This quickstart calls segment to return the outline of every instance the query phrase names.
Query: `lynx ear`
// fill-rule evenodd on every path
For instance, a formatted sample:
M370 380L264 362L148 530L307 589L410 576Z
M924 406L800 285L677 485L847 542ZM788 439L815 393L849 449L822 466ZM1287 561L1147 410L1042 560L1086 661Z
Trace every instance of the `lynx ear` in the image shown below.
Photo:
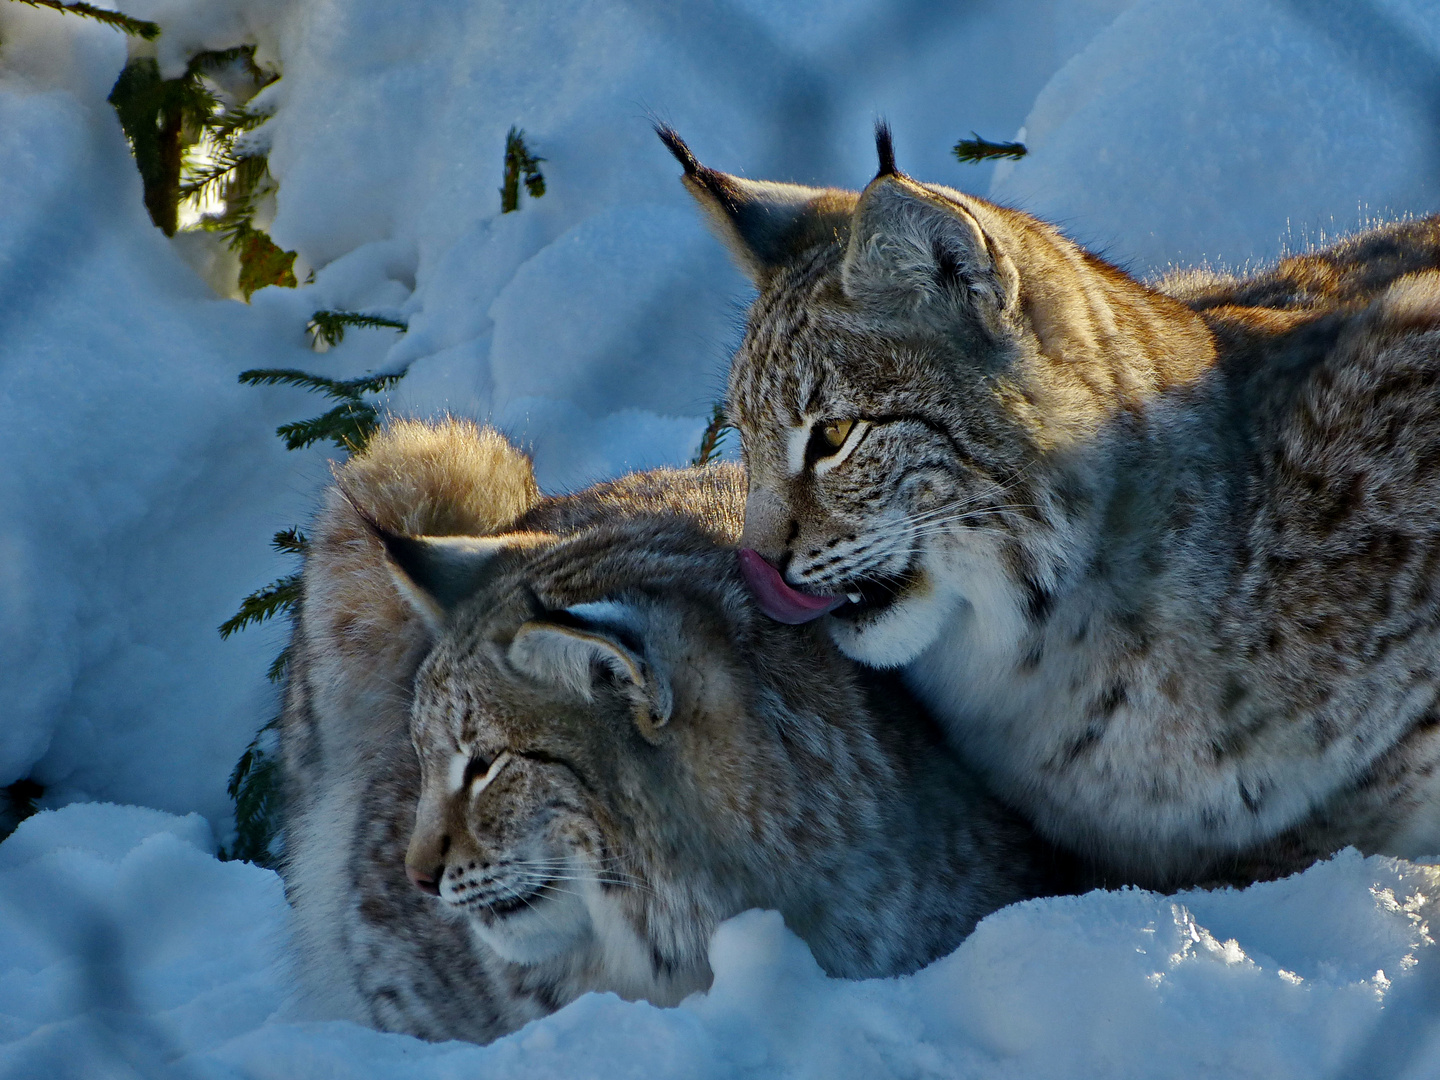
M392 576L399 590L434 634L455 607L478 590L486 579L496 557L517 540L513 535L486 537L445 536L435 537L407 537L377 529L377 533L387 552Z
M842 289L851 299L902 315L929 313L946 321L968 313L993 333L1018 296L1019 276L1012 259L986 233L974 215L957 201L916 182L896 170L888 132L883 126L876 132L881 161L881 171L860 196L853 218L842 271Z
M518 629L507 654L512 665L535 680L565 690L586 701L593 701L599 678L611 678L630 699L637 727L647 740L654 742L659 728L669 722L673 709L673 693L668 681L634 650L620 640L616 632L601 626L575 626L539 620L525 623Z
M855 192L775 182L752 181L701 166L683 140L671 128L657 126L656 133L686 170L682 181L705 212L709 224L729 248L742 269L758 285L763 286L771 275L810 248L828 242L843 243L857 200Z

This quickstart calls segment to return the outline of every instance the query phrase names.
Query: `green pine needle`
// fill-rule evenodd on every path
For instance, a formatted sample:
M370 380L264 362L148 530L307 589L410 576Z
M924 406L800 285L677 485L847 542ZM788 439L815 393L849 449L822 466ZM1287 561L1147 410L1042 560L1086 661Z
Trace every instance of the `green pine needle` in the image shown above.
M287 645L275 658L267 670L267 679L272 683L278 683L282 681L288 669L291 653L291 649Z
M338 346L344 339L346 327L369 328L391 328L403 332L408 330L408 324L400 320L357 312L322 310L314 313L306 328L316 342L323 342L330 347Z
M717 403L713 409L711 418L702 436L698 451L692 461L692 466L701 467L718 460L722 444L727 433L733 429L726 421L723 404Z
M300 599L301 578L298 573L283 577L243 599L238 613L224 622L218 629L223 639L250 625L264 623L276 615L289 612Z
M379 425L377 409L367 403L356 401L346 401L321 416L280 426L276 430L289 450L305 448L316 442L329 439L338 449L354 452L363 448Z
M308 549L308 539L296 526L289 529L278 531L272 539L272 545L277 551L295 554L304 554Z
M349 399L358 399L358 395L345 388L341 382L295 369L251 369L242 372L239 377L239 382L246 385L290 385L323 392L328 396Z
M240 373L239 382L248 385L292 385L322 393L331 398L346 401L360 402L362 394L381 392L400 380L404 373L360 377L352 380L334 380L295 369L253 369Z
M88 3L80 2L65 3L60 0L18 0L34 7L42 7L91 19L118 29L128 35L152 41L160 35L161 27L153 22L134 18L118 12L98 8Z
M1000 159L1018 160L1027 154L1027 146L1018 142L991 142L982 138L972 131L972 138L968 140L961 140L953 147L953 153L961 163L979 163L987 160Z
M234 845L229 851L221 850L220 857L226 860L243 860L272 868L275 861L273 845L278 832L276 821L280 790L279 762L261 746L267 734L279 726L278 716L264 726L247 747L231 773L227 790L236 807L237 837Z
M535 199L545 195L545 181L538 165L546 159L534 155L525 144L523 130L512 126L507 134L504 158L504 181L500 191L502 198L502 213L514 212L519 208L519 191L522 178L527 193Z

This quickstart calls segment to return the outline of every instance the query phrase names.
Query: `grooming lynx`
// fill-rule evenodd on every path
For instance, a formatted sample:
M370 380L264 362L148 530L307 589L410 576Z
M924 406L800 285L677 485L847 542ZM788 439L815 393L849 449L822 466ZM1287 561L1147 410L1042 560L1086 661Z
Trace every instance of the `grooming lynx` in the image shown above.
M882 126L879 174L862 193L747 181L702 167L672 131L660 134L685 167L685 182L760 289L729 381L730 411L741 432L750 482L743 545L756 551L748 578L765 611L789 623L822 617L844 652L875 666L900 667L966 759L1050 838L1093 854L1118 878L1158 886L1282 873L1347 844L1408 857L1440 851L1440 343L1440 226L1435 219L1387 226L1244 280L1194 273L1150 289L1025 214L900 174Z
M1016 899L1064 888L1050 849L974 787L901 688L842 659L817 627L780 627L755 611L726 542L738 535L745 480L736 467L642 474L562 499L539 498L526 460L494 434L457 425L396 424L341 470L311 544L282 735L288 790L286 868L306 982L318 1011L428 1038L492 1039L593 989L670 1005L710 983L707 943L718 922L753 906L779 909L830 974L853 977L906 973L953 949L985 913Z

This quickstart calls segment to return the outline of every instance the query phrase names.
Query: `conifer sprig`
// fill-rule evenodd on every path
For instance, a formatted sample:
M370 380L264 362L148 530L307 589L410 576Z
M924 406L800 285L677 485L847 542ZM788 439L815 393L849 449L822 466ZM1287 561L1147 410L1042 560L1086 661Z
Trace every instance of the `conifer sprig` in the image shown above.
M248 99L280 76L255 64L253 45L197 53L179 78L163 80L154 57L136 57L124 68L109 97L121 121L142 178L145 204L155 225L170 236L178 229L181 204L199 209L212 199L224 205L222 212L202 219L202 228L221 234L241 265L237 285L247 302L256 289L271 285L294 287L298 284L293 267L296 254L279 248L254 222L258 206L276 189L265 154L241 144L240 137L269 119L265 113L247 107ZM236 86L236 80L215 81L220 72L238 73L249 86L236 98L222 99L221 85Z
M30 6L46 8L91 19L118 29L128 35L152 41L160 35L161 27L156 23L131 17L121 13L100 8L84 2L63 2L59 0L17 0Z
M219 631L223 639L250 625L263 623L277 615L290 612L300 598L300 576L298 573L285 576L246 597L235 615L220 625Z
M267 670L267 680L272 683L278 683L282 681L288 669L291 653L291 648L287 645L277 655Z
M533 198L541 198L545 193L545 179L538 166L546 159L534 155L525 144L523 130L512 126L507 134L505 148L503 185L500 191L502 198L502 214L518 210L522 177L526 192Z
M278 552L293 554L304 554L308 549L308 539L296 526L292 528L276 532L272 540L272 545Z
M368 403L361 401L347 401L318 417L281 425L275 429L290 450L301 449L327 439L338 449L354 452L364 447L379 425L378 411Z
M711 417L703 433L698 450L692 461L692 466L701 467L718 460L725 436L733 429L727 422L722 404L717 403L713 408Z
M379 425L379 414L375 407L363 399L364 394L382 392L403 378L404 373L365 376L349 380L335 380L294 369L254 369L241 373L240 382L249 385L293 385L321 393L342 403L320 416L280 425L276 430L289 449L299 449L328 438L338 449L353 451L362 448Z
M993 142L984 139L972 131L972 139L958 141L952 151L961 163L979 163L987 160L1002 159L1018 160L1028 153L1027 146L1018 142Z
M231 773L227 790L235 805L237 831L235 843L229 850L222 849L219 853L221 859L249 861L264 866L273 866L277 854L273 849L278 832L277 818L280 784L278 761L263 745L274 740L272 733L278 728L279 716L263 727L247 747Z
M180 199L198 205L213 195L224 199L227 187L244 192L254 191L268 171L268 162L262 154L237 154L230 150L220 150L204 165L188 163L179 188ZM253 208L246 206L249 216L253 216ZM225 231L223 226L214 231Z
M306 327L317 346L323 343L327 348L337 346L343 341L347 327L368 328L389 328L405 332L409 325L401 320L349 311L321 310L314 313Z
M322 393L334 399L360 402L363 394L382 392L404 377L404 373L362 376L351 380L336 380L295 369L251 369L241 373L238 380L244 385L291 385Z

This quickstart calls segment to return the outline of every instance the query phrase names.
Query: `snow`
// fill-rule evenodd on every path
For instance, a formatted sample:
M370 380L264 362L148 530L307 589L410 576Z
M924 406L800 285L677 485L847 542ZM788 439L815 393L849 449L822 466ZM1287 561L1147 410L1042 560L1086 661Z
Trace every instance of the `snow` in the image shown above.
M1255 3L1251 0L1147 0L1129 9L1058 72L1037 98L1025 124L1032 155L998 173L990 195L1063 224L1079 239L1143 273L1211 261L1232 266L1266 260L1380 219L1433 212L1440 203L1440 169L1433 129L1440 101L1440 5L1428 0Z
M997 913L953 956L910 978L867 983L827 981L773 915L751 913L721 928L714 943L715 987L673 1011L593 995L489 1048L423 1044L346 1025L302 1023L288 1011L283 892L273 873L212 856L234 829L224 783L241 750L277 705L263 674L284 636L273 624L222 642L214 630L246 594L291 568L266 543L276 529L303 522L327 473L325 448L287 454L272 429L316 412L317 399L293 389L237 386L246 367L296 367L338 377L408 368L388 400L398 414L488 417L534 449L541 482L552 491L694 454L751 291L698 221L648 118L674 123L705 162L748 175L859 187L873 174L872 119L887 116L904 170L1031 209L1144 274L1202 260L1241 266L1382 215L1434 212L1440 199L1433 124L1440 104L1440 5L1426 0L1020 0L944 6L915 0L463 3L456 0L120 0L124 11L164 26L155 56L174 75L195 49L252 41L285 75L264 96L275 117L258 133L281 189L270 230L313 284L258 292L249 306L214 296L187 262L203 256L158 234L143 211L138 178L107 97L128 45L107 27L20 4L0 3L0 486L0 785L28 776L46 785L46 807L0 847L0 1075L373 1076L521 1075L880 1076L1433 1076L1440 979L1427 929L1433 871L1347 852L1299 877L1246 890L1165 897L1130 891L1032 902ZM501 146L515 124L542 158L549 193L500 216ZM409 332L356 330L323 356L310 350L304 324L323 307L406 318ZM1023 130L1031 155L999 166L959 166L948 147L972 131L999 140Z
M825 978L806 947L773 912L749 912L719 927L711 945L714 986L672 1010L593 994L491 1046L431 1045L342 1023L298 1021L287 1003L286 911L279 877L266 869L212 859L204 822L134 807L72 805L28 819L0 851L0 1066L12 1076L173 1075L187 1077L641 1077L813 1077L819 1080L913 1076L1134 1077L1432 1075L1440 1038L1433 1007L1440 962L1429 927L1440 890L1440 870L1347 851L1295 878L1247 889L1160 896L1131 889L1023 903L991 915L956 952L909 978L849 982Z

